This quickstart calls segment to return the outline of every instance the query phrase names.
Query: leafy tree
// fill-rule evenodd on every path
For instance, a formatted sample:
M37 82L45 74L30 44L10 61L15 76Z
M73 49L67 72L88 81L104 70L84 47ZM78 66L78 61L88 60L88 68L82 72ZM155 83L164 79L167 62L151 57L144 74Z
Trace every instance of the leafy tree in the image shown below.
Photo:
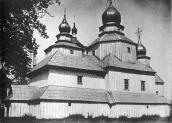
M39 20L40 17L45 14L51 15L47 12L47 8L52 4L57 3L60 5L60 1L58 0L0 0L0 9L1 7L0 14L0 95L1 99L4 98L3 95L3 91L6 87L10 88L11 82L24 83L26 83L26 80L25 80L27 72L29 72L29 66L31 62L31 60L28 55L28 51L33 51L34 49L35 53L38 47L38 46L33 35L34 30L38 31L42 37L47 38L48 38L48 36L46 32L46 26L42 24Z

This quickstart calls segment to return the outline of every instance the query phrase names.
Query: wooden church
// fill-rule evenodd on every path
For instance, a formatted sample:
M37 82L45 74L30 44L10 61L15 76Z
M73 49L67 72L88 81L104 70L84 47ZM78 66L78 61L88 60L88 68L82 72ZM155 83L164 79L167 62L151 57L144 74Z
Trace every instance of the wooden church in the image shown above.
M30 82L28 85L12 85L13 94L12 97L5 101L5 117L22 117L26 115L35 117L39 119L60 119L68 117L72 115L81 115L86 118L90 116L94 118L96 117L103 116L111 118L117 118L124 116L129 118L134 117L140 117L144 115L157 115L163 117L169 116L170 110L170 101L164 97L164 82L150 66L150 58L146 53L146 47L141 43L140 36L141 30L139 27L137 31L138 37L138 43L136 43L125 36L123 31L124 27L121 23L121 13L114 7L112 2L110 1L107 9L102 13L102 21L103 25L99 28L100 33L97 39L90 45L86 47L81 44L77 37L77 30L75 22L72 29L68 23L65 14L61 24L59 26L60 33L57 36L57 41L45 50L45 58L32 69L28 75Z

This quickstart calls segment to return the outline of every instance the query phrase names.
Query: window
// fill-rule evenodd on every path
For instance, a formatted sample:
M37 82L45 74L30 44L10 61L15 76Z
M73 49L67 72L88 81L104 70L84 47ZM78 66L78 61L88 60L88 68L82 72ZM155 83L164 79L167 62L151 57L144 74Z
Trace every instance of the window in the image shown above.
M82 84L82 76L78 76L77 80L78 82L78 84Z
M145 91L145 81L141 81L141 91Z
M69 101L68 106L71 106L71 102L70 103Z
M129 80L128 79L124 79L124 90L129 90Z
M74 51L72 50L70 50L70 54L74 54Z
M156 95L158 95L158 91L156 91Z
M127 52L130 53L131 53L131 51L130 47L127 47Z
M94 57L95 55L95 51L93 49L92 53Z
M149 107L147 104L146 108L148 109Z

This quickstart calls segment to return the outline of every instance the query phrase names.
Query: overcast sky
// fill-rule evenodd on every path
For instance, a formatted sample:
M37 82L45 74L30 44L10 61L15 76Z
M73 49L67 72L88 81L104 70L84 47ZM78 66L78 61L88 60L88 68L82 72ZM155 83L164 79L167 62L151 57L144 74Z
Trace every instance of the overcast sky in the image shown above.
M121 14L121 18L122 20L121 25L125 26L124 32L127 37L131 39L135 42L137 42L137 37L135 34L137 28L140 27L143 31L141 38L142 43L146 46L147 50L147 55L151 57L151 65L153 69L157 71L158 75L166 82L165 87L166 87L165 92L168 97L172 97L170 90L172 90L172 51L171 28L171 9L170 0L114 0L113 3ZM102 24L102 20L101 16L104 11L108 6L107 0L60 0L62 5L58 6L57 4L50 6L48 10L54 17L44 16L40 21L47 26L47 32L50 38L46 39L41 38L37 32L35 32L35 36L37 40L37 42L40 46L38 50L37 59L38 62L44 58L44 49L51 45L55 43L56 39L56 35L59 33L58 26L62 22L65 6L67 9L67 20L71 27L73 26L74 19L74 15L75 17L76 26L78 29L78 38L80 42L87 46L88 45L97 38L99 33L98 29Z

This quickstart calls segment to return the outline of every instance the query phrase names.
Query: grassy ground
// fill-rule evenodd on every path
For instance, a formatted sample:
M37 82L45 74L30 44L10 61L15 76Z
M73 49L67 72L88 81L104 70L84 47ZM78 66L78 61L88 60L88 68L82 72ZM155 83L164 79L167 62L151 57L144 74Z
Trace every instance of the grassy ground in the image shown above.
M168 119L166 118L161 118L157 117L149 118L151 117L147 118L131 119L124 118L116 119L110 119L105 117L95 118L94 119L92 118L75 117L66 118L61 120L57 120L55 119L53 120L39 119L40 120L32 118L25 117L23 118L9 118L3 119L1 123L172 123L172 121L168 121Z

